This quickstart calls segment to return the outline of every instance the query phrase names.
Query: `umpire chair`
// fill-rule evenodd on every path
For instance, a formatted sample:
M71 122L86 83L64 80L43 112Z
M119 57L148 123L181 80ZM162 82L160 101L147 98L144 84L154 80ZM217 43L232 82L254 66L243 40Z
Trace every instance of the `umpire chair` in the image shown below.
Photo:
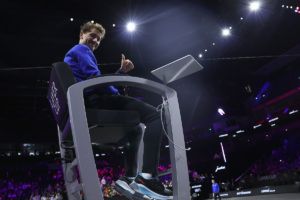
M110 85L125 85L140 88L160 95L164 99L163 110L166 125L166 129L169 134L170 141L170 155L172 168L173 200L186 200L190 199L190 193L188 173L184 139L178 101L176 91L162 84L141 78L121 75L100 76L83 81L77 83L70 68L66 63L60 62L53 64L49 83L48 98L57 125L60 151L61 155L66 189L69 200L81 200L83 194L84 200L104 200L100 185L100 181L98 176L93 152L92 145L105 146L114 148L125 142L127 137L133 130L139 133L138 139L142 137L144 125L140 123L140 118L138 113L134 111L91 109L85 108L84 97L84 90ZM139 168L141 168L142 158L142 148L140 148L138 163ZM76 167L78 167L79 177L77 177L77 172ZM174 143L183 148L177 148ZM72 154L75 149L75 155Z

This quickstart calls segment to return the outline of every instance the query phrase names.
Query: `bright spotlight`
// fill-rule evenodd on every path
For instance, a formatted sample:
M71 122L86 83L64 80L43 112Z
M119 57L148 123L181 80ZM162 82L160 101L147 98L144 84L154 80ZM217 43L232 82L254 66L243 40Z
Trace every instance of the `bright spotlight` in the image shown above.
M225 115L225 113L223 109L221 107L220 109L219 107L218 112L221 116Z
M128 22L126 26L128 32L134 32L136 28L136 24L133 22Z
M231 32L229 28L226 28L222 29L222 36L226 37L230 35L231 33Z
M200 53L198 56L200 58L204 57L202 56L204 55Z
M261 2L257 1L253 1L249 3L249 7L250 11L254 11L254 12L259 10L261 5Z

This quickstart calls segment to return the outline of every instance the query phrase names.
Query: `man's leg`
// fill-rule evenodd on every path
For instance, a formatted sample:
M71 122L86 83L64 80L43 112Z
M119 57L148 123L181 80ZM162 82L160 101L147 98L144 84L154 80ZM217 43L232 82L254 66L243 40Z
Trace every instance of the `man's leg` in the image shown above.
M123 101L124 109L129 110L134 110L139 112L141 118L141 122L146 125L143 141L144 141L144 148L143 163L142 172L135 179L131 186L133 188L138 192L146 195L156 199L172 199L172 192L164 187L157 177L157 170L159 163L161 142L162 138L162 124L160 114L160 112L156 110L156 108L139 100L130 97L126 97L126 100Z
M125 158L125 176L134 178L137 174L137 155L139 148L140 143L142 135L142 127L138 126L137 126L135 130L130 133L128 137L128 143L126 143L125 148L124 154Z
M162 126L160 118L160 113L153 106L131 97L119 96L113 96L116 100L111 101L118 105L117 108L124 110L131 110L136 111L140 114L141 122L145 124L146 127L143 140L144 142L144 150L143 163L142 172L152 174L150 175L157 176L157 170L159 162L160 150L161 143L162 137Z
M136 126L133 131L129 133L125 141L126 141L124 153L125 176L120 178L116 183L117 188L119 192L123 193L124 192L131 196L136 192L130 188L129 184L133 181L137 174L137 156L143 130L140 126ZM85 97L85 103L86 107L91 108L99 109L116 110L124 110L124 104L126 104L125 98L121 96L117 95L103 95L93 94Z
M142 133L142 127L137 127L134 131L130 133L128 137L128 141L125 146L124 156L125 156L124 162L125 164L125 176L121 177L116 181L116 185L115 189L120 193L124 195L129 198L135 194L135 192L130 186L130 185L135 178L137 174L137 156L141 139Z
M157 175L157 170L159 159L160 150L162 135L162 127L160 117L160 113L156 109L156 108L152 106L137 99L130 97L118 95L91 95L86 103L88 107L92 107L100 109L123 110L137 111L140 114L141 122L145 124L146 128L143 139L144 143L144 155L142 172L151 174L155 176Z
M172 192L165 189L163 185L160 182L157 177L157 170L159 162L160 150L161 143L162 137L162 125L160 117L160 113L156 109L156 108L135 98L122 96L118 95L107 95L103 96L99 96L97 107L100 108L120 110L127 110L136 111L139 113L141 120L146 126L143 140L144 142L144 151L142 173L135 178L134 185L132 185L136 191L146 194L154 198L161 199L172 199ZM129 167L134 160L127 160L127 167Z

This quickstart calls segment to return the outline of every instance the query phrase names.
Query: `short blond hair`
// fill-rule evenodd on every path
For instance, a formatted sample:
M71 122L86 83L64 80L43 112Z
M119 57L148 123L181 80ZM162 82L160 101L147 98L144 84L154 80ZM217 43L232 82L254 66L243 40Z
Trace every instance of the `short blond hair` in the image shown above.
M80 29L80 33L85 33L92 30L93 29L95 29L100 32L101 36L101 38L104 38L106 32L104 28L101 24L97 23L95 23L90 21L88 22L87 22L82 25L81 25Z

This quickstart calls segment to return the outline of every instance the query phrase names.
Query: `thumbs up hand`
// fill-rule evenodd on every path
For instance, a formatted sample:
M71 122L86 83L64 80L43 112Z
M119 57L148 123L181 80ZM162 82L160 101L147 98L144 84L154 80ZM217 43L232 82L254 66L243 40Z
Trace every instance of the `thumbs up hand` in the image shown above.
M126 59L124 54L121 54L122 58L121 56L121 64L120 71L124 72L125 73L126 73L132 70L134 67L133 62L128 59Z

